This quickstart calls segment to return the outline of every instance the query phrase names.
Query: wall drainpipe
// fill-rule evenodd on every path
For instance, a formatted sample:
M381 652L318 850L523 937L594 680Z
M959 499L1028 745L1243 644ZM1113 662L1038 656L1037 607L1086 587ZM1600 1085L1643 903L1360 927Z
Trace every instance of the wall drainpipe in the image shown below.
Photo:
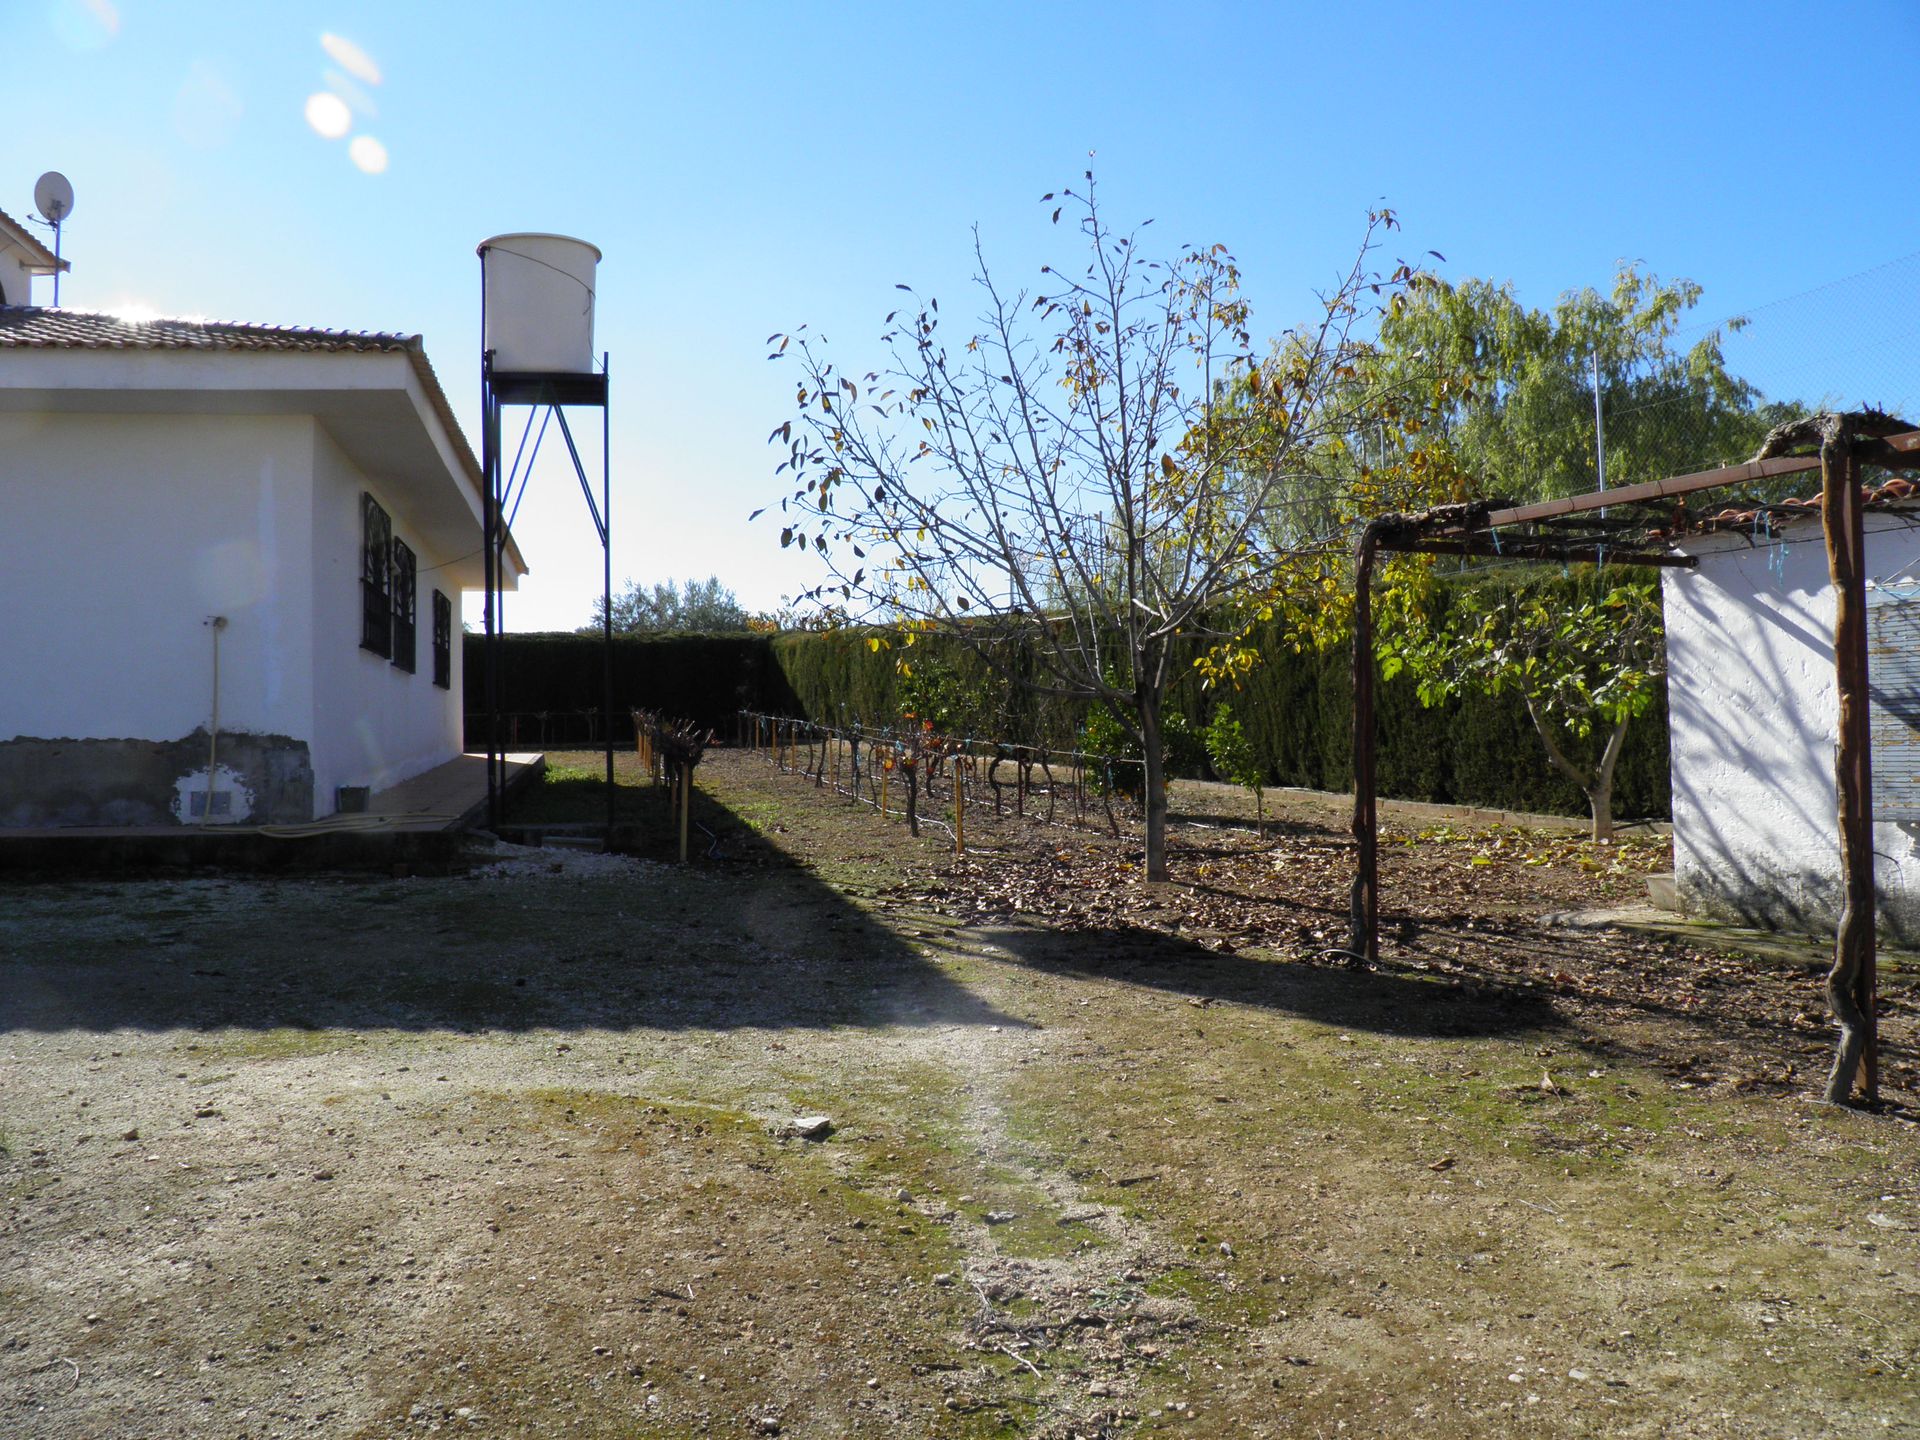
M219 655L220 633L227 625L227 619L221 615L208 618L204 623L212 628L213 637L212 691L208 778L202 820L203 825L211 824L213 818L219 727Z

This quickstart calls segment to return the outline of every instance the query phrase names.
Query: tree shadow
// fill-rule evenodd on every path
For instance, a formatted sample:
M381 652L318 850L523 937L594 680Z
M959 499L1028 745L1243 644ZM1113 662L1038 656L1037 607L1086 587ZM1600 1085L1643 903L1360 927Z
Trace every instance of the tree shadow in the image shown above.
M993 925L964 932L1013 955L1020 964L1048 974L1102 978L1165 991L1205 1003L1220 1001L1252 1006L1340 1028L1409 1037L1501 1036L1550 1029L1565 1023L1549 997L1530 989L1482 977L1467 980L1392 968L1365 970L1331 960L1323 964L1282 958L1267 952L1224 953L1184 938L1141 928L1118 928L1096 932L1070 932Z
M508 860L437 878L199 876L187 878L0 884L0 1031L239 1030L277 1033L259 1043L297 1051L303 1031L784 1030L893 1025L1025 1026L980 1000L840 893L760 839L752 824L701 794L694 818L727 840L724 859L679 865L538 849L507 849Z

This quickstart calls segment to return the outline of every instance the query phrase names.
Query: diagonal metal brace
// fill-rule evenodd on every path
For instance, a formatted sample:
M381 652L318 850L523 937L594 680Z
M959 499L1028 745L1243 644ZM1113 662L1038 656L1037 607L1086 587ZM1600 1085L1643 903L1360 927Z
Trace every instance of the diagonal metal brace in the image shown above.
M608 528L594 495L569 427L564 410L555 404L551 412L559 420L563 437L570 455L600 541L604 548L608 542Z

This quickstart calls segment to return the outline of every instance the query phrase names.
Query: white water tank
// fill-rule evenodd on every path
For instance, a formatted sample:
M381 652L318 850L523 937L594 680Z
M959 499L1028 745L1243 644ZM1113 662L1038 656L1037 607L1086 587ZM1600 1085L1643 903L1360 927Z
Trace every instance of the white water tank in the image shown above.
M482 260L485 319L483 347L492 352L495 372L594 372L594 318L597 266L602 254L596 246L578 239L552 234L518 233L494 236L477 247Z

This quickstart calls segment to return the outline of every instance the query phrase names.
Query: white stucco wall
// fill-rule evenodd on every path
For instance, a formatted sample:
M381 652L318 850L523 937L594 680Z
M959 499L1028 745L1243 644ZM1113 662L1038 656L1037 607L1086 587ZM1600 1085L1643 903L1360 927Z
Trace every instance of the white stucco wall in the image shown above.
M315 429L313 453L312 522L315 561L312 576L315 806L320 814L333 813L338 786L384 788L445 762L460 753L457 589L444 577L443 566L461 558L433 549L424 538L404 495L368 479L322 429ZM416 669L410 675L386 658L361 648L361 494L370 491L391 516L394 538L406 542L417 555ZM438 587L455 599L455 675L452 689L433 686L431 594Z
M330 352L144 348L139 346L16 348L0 354L0 516L10 555L0 574L0 826L147 824L184 818L187 799L205 802L215 614L227 620L220 634L219 774L246 780L215 786L214 815L226 820L304 820L333 813L338 786L388 787L460 752L460 587L475 582L480 544L475 468L411 351ZM378 497L417 559L417 669L410 675L360 647L361 492ZM439 588L454 602L453 687L432 685L432 592Z
M18 248L0 238L0 303L10 306L23 306L32 304L33 277L27 267L27 256ZM51 291L51 279L47 282L49 295Z
M1700 556L1698 571L1667 570L1664 591L1668 651L1673 817L1677 885L1685 907L1705 913L1792 929L1823 930L1837 922L1841 899L1833 759L1838 727L1832 644L1833 599L1820 527L1815 523L1796 526L1783 546L1720 536L1688 547ZM1920 824L1877 820L1873 831L1883 932L1910 941L1920 937ZM1891 579L1920 567L1920 532L1894 516L1868 515L1868 577Z
M305 417L0 413L0 506L8 554L0 573L0 613L7 617L0 652L0 742L16 737L177 739L210 722L212 705L213 614L229 620L221 638L221 727L304 737L310 729L313 666L305 611L310 585L310 507L307 499L314 424Z

